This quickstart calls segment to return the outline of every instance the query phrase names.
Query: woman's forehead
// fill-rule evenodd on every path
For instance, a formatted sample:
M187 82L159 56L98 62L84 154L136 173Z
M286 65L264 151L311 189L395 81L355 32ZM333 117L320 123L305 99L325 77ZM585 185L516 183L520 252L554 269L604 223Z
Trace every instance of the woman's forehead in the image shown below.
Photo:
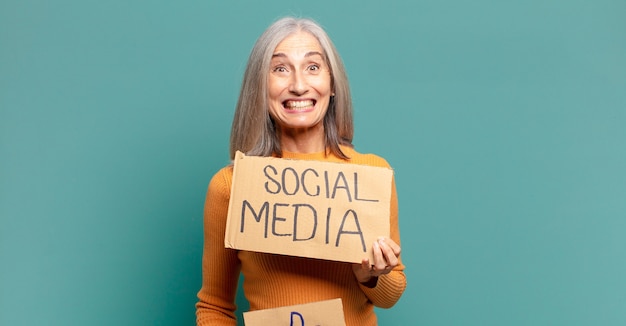
M302 31L297 32L289 35L280 41L274 50L274 55L281 53L288 54L286 53L291 53L295 54L298 53L302 55L308 54L310 52L314 52L318 53L323 56L324 51L318 39L310 33Z

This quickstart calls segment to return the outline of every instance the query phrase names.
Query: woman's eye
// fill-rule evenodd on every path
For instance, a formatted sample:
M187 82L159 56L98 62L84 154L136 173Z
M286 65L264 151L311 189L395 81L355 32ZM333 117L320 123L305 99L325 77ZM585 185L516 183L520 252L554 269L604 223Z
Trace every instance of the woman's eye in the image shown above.
M314 71L316 71L320 69L321 68L317 65L310 65L309 68L309 70Z
M276 67L272 70L275 72L285 72L287 71L285 67L279 66L280 67Z

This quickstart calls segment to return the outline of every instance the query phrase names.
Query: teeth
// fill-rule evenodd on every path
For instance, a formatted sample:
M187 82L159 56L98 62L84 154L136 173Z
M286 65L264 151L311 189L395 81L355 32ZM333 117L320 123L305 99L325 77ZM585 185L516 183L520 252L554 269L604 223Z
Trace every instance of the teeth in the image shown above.
M285 107L288 108L296 109L301 108L310 107L314 105L314 102L311 100L306 100L304 101L288 101L285 103Z

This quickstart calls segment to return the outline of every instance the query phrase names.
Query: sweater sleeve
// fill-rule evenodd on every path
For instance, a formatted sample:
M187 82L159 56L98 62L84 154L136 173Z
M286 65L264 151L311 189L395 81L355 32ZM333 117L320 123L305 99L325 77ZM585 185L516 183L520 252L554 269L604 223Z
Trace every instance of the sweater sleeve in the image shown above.
M400 262L390 273L379 277L375 287L371 288L360 284L360 286L364 293L374 305L383 308L390 308L399 300L406 287L406 277L404 273L405 267L400 256ZM398 203L395 183L395 179L392 179L392 187L390 207L390 237L399 245L401 245L398 218Z
M196 307L197 325L227 326L236 325L235 309L236 311L235 299L240 269L240 264L236 250L225 248L224 243L224 238L232 178L232 167L226 167L214 175L208 187L204 210L204 242L202 264L202 286L198 294L198 300Z

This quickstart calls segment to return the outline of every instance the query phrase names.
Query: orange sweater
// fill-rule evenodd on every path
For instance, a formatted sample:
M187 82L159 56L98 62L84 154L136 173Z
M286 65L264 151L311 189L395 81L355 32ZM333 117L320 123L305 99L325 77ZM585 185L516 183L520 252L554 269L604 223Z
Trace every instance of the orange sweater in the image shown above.
M209 185L204 211L204 248L202 264L202 287L198 294L199 301L196 305L197 325L206 325L217 326L236 325L235 314L235 299L239 273L243 273L244 279L243 288L251 310L265 309L339 298L342 300L347 325L369 326L377 324L374 306L386 308L393 306L401 296L406 286L404 266L401 262L391 273L379 277L376 287L369 288L361 284L356 280L350 263L339 262L229 249L224 247L224 237L233 170L232 166L227 166L214 175ZM388 163L381 157L371 154L360 154L350 148L341 147L345 154L351 158L347 162L333 155L325 156L323 152L310 154L283 152L283 158L349 163L383 167L389 167ZM395 180L392 185L390 236L399 245L398 211Z

